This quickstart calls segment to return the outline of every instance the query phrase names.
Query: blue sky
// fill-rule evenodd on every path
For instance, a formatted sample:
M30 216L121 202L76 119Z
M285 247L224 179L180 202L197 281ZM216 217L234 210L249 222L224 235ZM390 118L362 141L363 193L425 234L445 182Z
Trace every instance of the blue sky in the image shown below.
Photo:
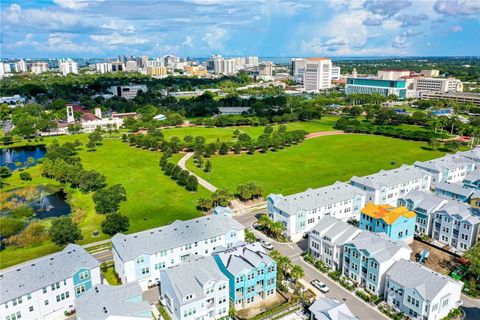
M416 55L439 56L480 55L480 0L327 0L319 1L261 0L250 1L210 0L161 1L145 0L1 0L1 57L113 57L119 54L157 56L167 54L196 57L208 56L212 54L236 55L283 56L411 56Z

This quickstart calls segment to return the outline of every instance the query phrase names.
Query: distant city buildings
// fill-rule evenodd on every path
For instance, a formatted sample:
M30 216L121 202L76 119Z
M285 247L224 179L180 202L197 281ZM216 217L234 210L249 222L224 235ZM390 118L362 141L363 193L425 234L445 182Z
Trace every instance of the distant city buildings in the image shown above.
M77 74L78 74L78 64L74 61L70 59L65 59L67 60L59 60L59 69L63 76L65 76L70 73Z
M149 66L147 67L146 68L146 73L147 75L156 76L166 76L168 71L166 67L160 66Z
M48 71L49 67L47 62L43 62L37 61L38 62L33 62L31 65L31 72L35 74L40 74Z
M414 84L413 88L418 91L439 92L463 92L463 85L461 81L457 79L453 78L426 78L423 77L414 79Z
M341 79L341 68L338 66L332 66L332 75L331 80L337 81Z
M327 58L307 58L306 60L304 73L303 76L303 82L304 90L308 92L317 92L321 90L325 90L331 88L332 70L332 64L331 59Z
M146 92L147 90L147 86L145 85L122 85L120 86L114 86L110 87L109 91L114 95L120 97L122 97L129 100L134 99L137 95L139 91Z
M259 78L265 80L273 80L273 63L270 61L262 61L258 66L259 74Z
M378 94L386 97L390 95L394 95L401 99L407 98L407 89L405 80L385 80L369 78L348 78L345 87L345 95L358 94Z

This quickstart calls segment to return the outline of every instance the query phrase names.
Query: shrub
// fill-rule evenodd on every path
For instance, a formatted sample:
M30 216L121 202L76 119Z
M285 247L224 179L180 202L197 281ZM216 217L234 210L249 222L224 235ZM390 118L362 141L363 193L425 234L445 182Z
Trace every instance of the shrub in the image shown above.
M21 180L24 181L31 181L32 179L31 175L29 174L31 173L25 172L21 172L20 175L19 174Z

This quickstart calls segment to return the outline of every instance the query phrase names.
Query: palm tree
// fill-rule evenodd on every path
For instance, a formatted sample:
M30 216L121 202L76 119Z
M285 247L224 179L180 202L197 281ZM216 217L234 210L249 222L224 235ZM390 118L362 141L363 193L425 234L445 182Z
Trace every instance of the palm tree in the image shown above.
M258 223L261 228L265 230L270 230L271 226L273 222L268 216L269 215L263 215L258 219Z
M271 223L270 227L270 231L272 235L276 238L280 236L285 229L285 228L282 223L278 221L279 222L275 222Z
M453 135L453 133L455 125L457 125L459 121L459 119L456 115L452 115L450 119L451 129L451 135Z
M438 118L434 118L432 119L430 124L434 127L434 132L435 134L437 130L437 126L440 124L440 120Z
M293 266L290 271L290 279L291 277L294 282L297 282L297 280L303 278L305 274L303 268L298 265L293 265Z
M282 255L281 254L278 250L275 249L270 252L269 256L278 263L278 261Z

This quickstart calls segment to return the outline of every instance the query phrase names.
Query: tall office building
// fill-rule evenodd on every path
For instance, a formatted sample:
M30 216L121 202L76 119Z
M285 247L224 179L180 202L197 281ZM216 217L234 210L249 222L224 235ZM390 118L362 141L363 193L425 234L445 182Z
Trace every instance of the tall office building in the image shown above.
M115 61L111 63L111 71L115 71L113 72L119 71L123 71L125 70L125 66L123 62L121 61Z
M15 68L16 72L22 73L26 73L27 71L27 63L22 59L15 64Z
M133 72L137 71L138 67L138 64L136 60L128 60L126 64L126 68L125 68L127 72Z
M340 80L341 76L341 68L338 66L332 66L332 80Z
M236 60L234 59L224 59L222 65L223 65L222 72L224 75L233 75L236 73L237 69L236 64Z
M110 63L97 63L96 66L96 72L102 74L113 71L112 70L112 64Z
M331 59L327 58L307 58L306 61L303 84L306 91L316 91L323 90L331 88L332 68L332 64Z
M146 67L146 73L147 75L156 76L163 76L167 75L167 68L165 67L160 66L158 67Z
M293 59L292 60L292 76L294 81L299 83L303 83L303 77L305 69L306 61L305 59L301 58L295 58Z
M78 74L78 64L72 60L71 59L68 59L64 60L59 60L59 69L60 71L64 76L70 73Z
M259 58L256 56L248 56L250 57L246 57L245 62L246 65L251 66L258 66L259 62Z
M264 61L259 64L259 75L262 76L267 76L271 77L273 72L273 65L271 61Z

